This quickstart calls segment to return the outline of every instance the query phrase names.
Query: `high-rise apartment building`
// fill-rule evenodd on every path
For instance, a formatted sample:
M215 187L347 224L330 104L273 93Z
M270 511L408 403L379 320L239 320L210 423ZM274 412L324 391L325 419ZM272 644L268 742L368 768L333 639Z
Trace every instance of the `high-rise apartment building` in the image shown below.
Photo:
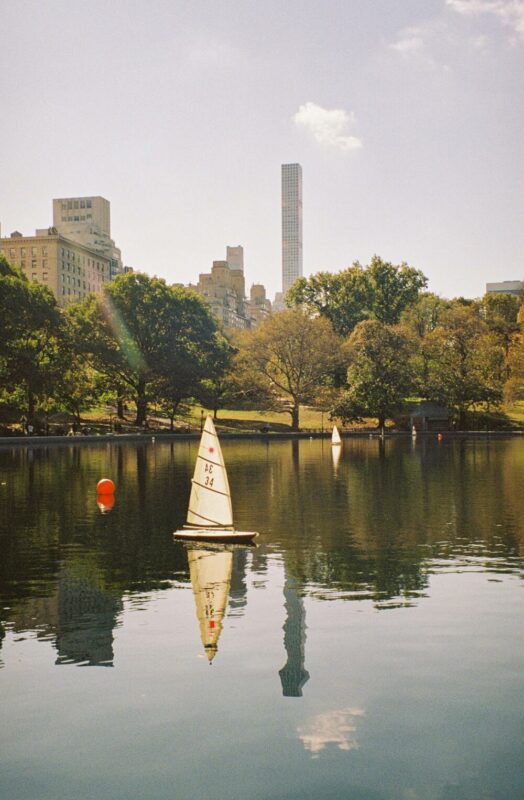
M211 273L201 273L197 284L188 286L205 298L216 318L226 327L245 328L255 327L268 317L271 313L271 302L267 299L264 286L260 284L254 284L251 288L249 301L245 295L245 282L243 256L243 248L239 246L235 247L227 247L227 261L213 261Z
M108 258L111 264L111 279L123 271L121 252L111 238L110 209L110 202L104 198L99 196L86 197L62 198L53 200L53 225L59 233L71 240L78 242Z
M235 270L239 270L244 271L244 254L242 246L227 246L226 253L226 259L230 269Z
M297 278L303 275L302 230L302 169L300 164L294 164L283 164L281 170L282 194L282 289L284 293L288 290Z
M250 320L246 313L245 302L245 280L242 270L232 270L227 261L214 261L211 273L200 273L198 283L194 289L205 298L215 316L227 327L245 328L250 327Z
M59 228L66 228L68 225L74 228L76 222L76 228L80 227L78 223L97 226L101 232L110 236L110 202L99 196L87 197L65 198L53 199L53 226Z

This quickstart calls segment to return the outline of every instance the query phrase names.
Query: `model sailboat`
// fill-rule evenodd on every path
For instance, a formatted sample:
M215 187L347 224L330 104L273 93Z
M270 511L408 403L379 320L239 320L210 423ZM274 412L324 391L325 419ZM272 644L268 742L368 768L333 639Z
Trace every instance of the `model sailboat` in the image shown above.
M259 534L252 532L235 531L233 524L233 518L230 489L226 470L220 445L212 419L208 415L203 429L192 482L187 521L182 530L176 531L174 535L176 539L202 540L224 542L249 542Z
M333 427L331 442L332 446L338 446L342 444L342 441L338 430L336 426Z

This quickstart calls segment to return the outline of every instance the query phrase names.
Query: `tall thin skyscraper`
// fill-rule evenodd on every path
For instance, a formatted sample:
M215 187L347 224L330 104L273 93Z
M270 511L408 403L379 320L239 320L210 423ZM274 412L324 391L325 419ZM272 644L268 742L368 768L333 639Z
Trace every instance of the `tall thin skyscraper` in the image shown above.
M293 164L283 164L281 172L282 182L282 289L284 293L288 290L297 278L302 276L303 272L302 235L302 169L299 163Z

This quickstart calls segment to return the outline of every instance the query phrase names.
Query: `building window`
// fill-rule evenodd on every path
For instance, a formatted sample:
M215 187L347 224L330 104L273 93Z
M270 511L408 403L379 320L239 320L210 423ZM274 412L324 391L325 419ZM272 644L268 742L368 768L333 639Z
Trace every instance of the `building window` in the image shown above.
M32 280L35 281L36 281L37 277L37 274L36 273L32 273Z
M22 269L25 269L26 265L26 263L24 259L23 261L22 259L21 264Z
M24 257L26 256L26 250L25 248L21 248L21 256Z
M70 199L67 203L67 207L68 209L72 209L73 207L72 201Z
M42 249L42 254L43 256L47 256L48 254L47 250L47 246L43 246Z
M92 215L91 214L87 214L87 218L86 216L87 219L92 219Z
M86 203L87 208L91 208L92 207L92 203L91 200L88 199Z
M74 209L78 209L78 200L75 200L73 203L73 207Z
M36 256L37 254L37 248L32 246L31 251L32 256Z
M80 202L80 208L85 208L85 202L86 201L82 200Z
M37 260L36 259L32 259L31 264L32 268L36 268L37 264Z
M11 257L15 257L16 252L14 248L10 248L10 255Z
M48 274L47 272L43 272L42 275L42 279L45 281L49 280L48 279Z

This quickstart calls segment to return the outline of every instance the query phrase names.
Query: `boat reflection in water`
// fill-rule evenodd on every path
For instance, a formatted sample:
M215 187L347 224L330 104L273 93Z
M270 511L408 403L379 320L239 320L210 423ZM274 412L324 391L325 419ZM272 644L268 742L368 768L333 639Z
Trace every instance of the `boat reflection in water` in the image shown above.
M219 637L222 631L222 623L226 610L231 580L233 560L233 552L225 547L221 548L205 549L196 546L192 547L188 545L188 557L191 583L195 599L197 617L199 622L201 639L207 657L210 664L217 653Z
M334 471L334 475L337 476L338 468L341 456L342 448L341 446L333 446L331 450L332 454L332 458Z

